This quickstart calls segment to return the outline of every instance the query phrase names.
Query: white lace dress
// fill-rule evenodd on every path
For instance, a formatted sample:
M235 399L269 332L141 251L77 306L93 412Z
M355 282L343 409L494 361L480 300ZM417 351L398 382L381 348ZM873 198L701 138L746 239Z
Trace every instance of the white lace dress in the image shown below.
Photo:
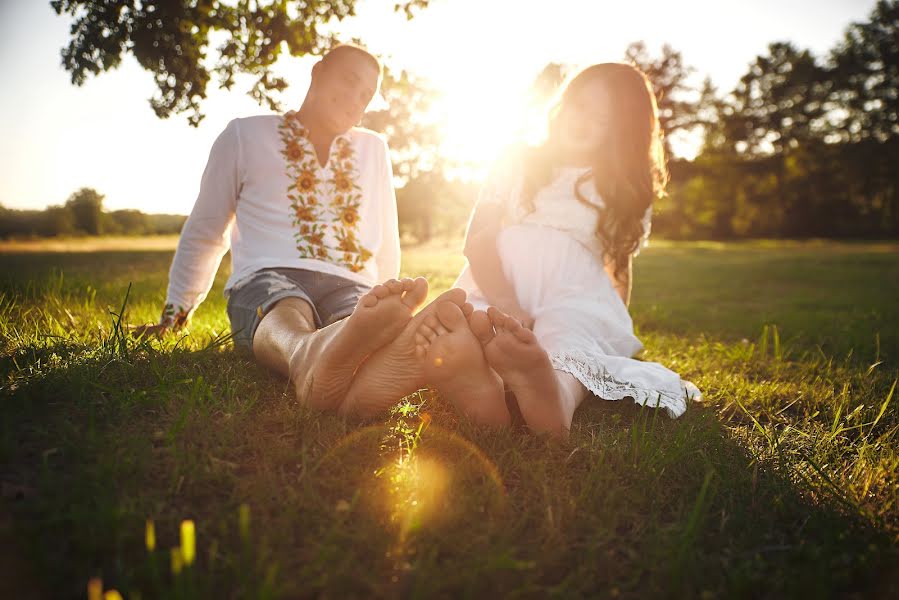
M534 333L550 357L555 369L572 375L588 390L601 399L612 400L631 398L643 405L665 408L671 418L683 415L689 400L699 398L700 392L692 383L681 380L678 374L657 363L631 358L644 347L633 332L633 323L625 305L602 266L602 248L594 233L599 219L597 209L582 204L572 192L577 180L587 169L565 168L557 171L555 180L536 194L532 213L523 208L520 199L520 178L491 176L481 193L478 203L498 203L503 207L504 225L497 241L497 248L507 277L514 287L519 303L534 319ZM485 309L490 303L478 288L467 264L454 285L468 291L470 301L476 308ZM602 202L591 182L587 181L578 189L590 202L600 206ZM648 210L644 220L644 240L648 236L651 214Z

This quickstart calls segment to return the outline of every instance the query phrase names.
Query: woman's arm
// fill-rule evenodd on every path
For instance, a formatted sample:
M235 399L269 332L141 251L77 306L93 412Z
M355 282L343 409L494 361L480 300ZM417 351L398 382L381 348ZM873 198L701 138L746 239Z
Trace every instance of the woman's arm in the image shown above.
M614 262L607 257L604 262L604 268L617 293L620 295L625 306L629 306L632 284L632 257L628 256L628 260L627 267L616 276Z
M476 206L469 223L463 252L468 260L474 280L489 302L500 310L516 318L529 328L533 327L533 317L521 309L512 284L505 275L501 259L498 253L496 241L501 228L503 208L500 204L488 203L480 203Z

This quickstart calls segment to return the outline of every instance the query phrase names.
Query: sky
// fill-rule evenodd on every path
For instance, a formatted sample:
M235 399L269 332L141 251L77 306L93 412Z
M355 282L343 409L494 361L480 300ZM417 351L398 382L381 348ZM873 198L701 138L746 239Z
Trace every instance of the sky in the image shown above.
M358 0L357 15L332 27L344 39L358 37L393 68L405 69L429 80L444 95L438 105L447 133L442 152L451 158L487 165L516 129L525 93L542 67L553 61L580 67L595 63L620 60L628 44L641 39L655 55L665 42L682 53L685 63L695 68L699 79L709 75L720 90L731 90L756 56L764 53L770 42L788 40L822 58L839 42L848 23L867 20L876 0L649 0L628 2L599 0L435 0L411 21L391 10L396 0ZM75 87L60 64L60 50L68 41L69 17L56 15L46 0L0 0L0 206L37 209L62 203L80 187L93 187L105 196L105 209L136 208L145 212L187 214L191 210L212 142L230 119L269 112L245 95L248 84L228 92L210 88L202 109L206 116L198 128L189 127L185 114L159 120L147 102L155 90L151 75L128 56L118 70L90 79L83 87ZM314 57L279 61L278 70L292 85L284 97L286 108L298 108L307 87ZM675 150L685 157L695 153L695 143L685 139Z

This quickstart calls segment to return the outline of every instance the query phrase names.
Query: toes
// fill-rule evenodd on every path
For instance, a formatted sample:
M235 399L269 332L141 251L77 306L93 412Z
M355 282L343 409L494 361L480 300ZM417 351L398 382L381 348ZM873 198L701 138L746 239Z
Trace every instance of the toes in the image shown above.
M460 288L453 288L448 290L439 296L434 302L450 302L461 307L465 302L467 295L465 291Z
M474 308L472 304L467 302L466 303L462 305L461 309L463 314L466 318L470 317L473 313L474 312Z
M490 306L487 311L487 314L491 322L497 330L503 328L506 322L510 318L504 313L497 308Z
M403 283L400 281L395 279L391 279L386 281L383 285L387 287L392 294L399 294L403 292Z
M468 327L467 320L462 310L455 304L448 302L440 303L436 308L436 317L440 324L448 331L455 331L459 329Z
M422 322L422 326L426 326L432 330L436 330L439 324L436 314L431 313L426 316Z
M409 280L411 283L403 285L406 290L402 300L410 309L414 309L423 303L427 296L428 290L428 282L424 277L419 277L413 280Z
M453 288L441 294L427 306L416 314L411 324L412 329L416 327L426 319L433 316L436 308L443 302L449 302L459 307L464 304L466 296L466 292L459 288Z
M435 329L431 327L426 324L422 324L416 332L416 335L420 335L424 337L428 342L433 341L437 337L438 333Z
M375 289L378 287L384 287L382 286L375 286L371 291L361 296L358 302L357 306L360 307L370 308L375 306L378 302L379 298Z
M515 330L511 332L517 339L523 343L532 343L536 341L536 337L532 331L524 327L519 325L519 327Z
M503 324L503 329L508 332L514 334L523 329L523 325L515 318L507 316Z
M492 323L486 312L478 310L473 312L469 319L469 325L471 330L482 344L488 343L495 335Z
M377 284L371 289L369 293L375 296L376 298L381 299L385 298L390 295L390 291L386 285L382 284Z

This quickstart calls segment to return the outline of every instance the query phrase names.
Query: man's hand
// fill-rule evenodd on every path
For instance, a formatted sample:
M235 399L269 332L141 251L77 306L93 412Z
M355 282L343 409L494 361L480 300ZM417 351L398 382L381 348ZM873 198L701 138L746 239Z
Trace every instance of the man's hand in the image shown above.
M149 323L142 325L133 325L128 327L128 329L136 338L141 339L150 336L161 338L166 334L170 332L171 328L165 324L155 324Z

